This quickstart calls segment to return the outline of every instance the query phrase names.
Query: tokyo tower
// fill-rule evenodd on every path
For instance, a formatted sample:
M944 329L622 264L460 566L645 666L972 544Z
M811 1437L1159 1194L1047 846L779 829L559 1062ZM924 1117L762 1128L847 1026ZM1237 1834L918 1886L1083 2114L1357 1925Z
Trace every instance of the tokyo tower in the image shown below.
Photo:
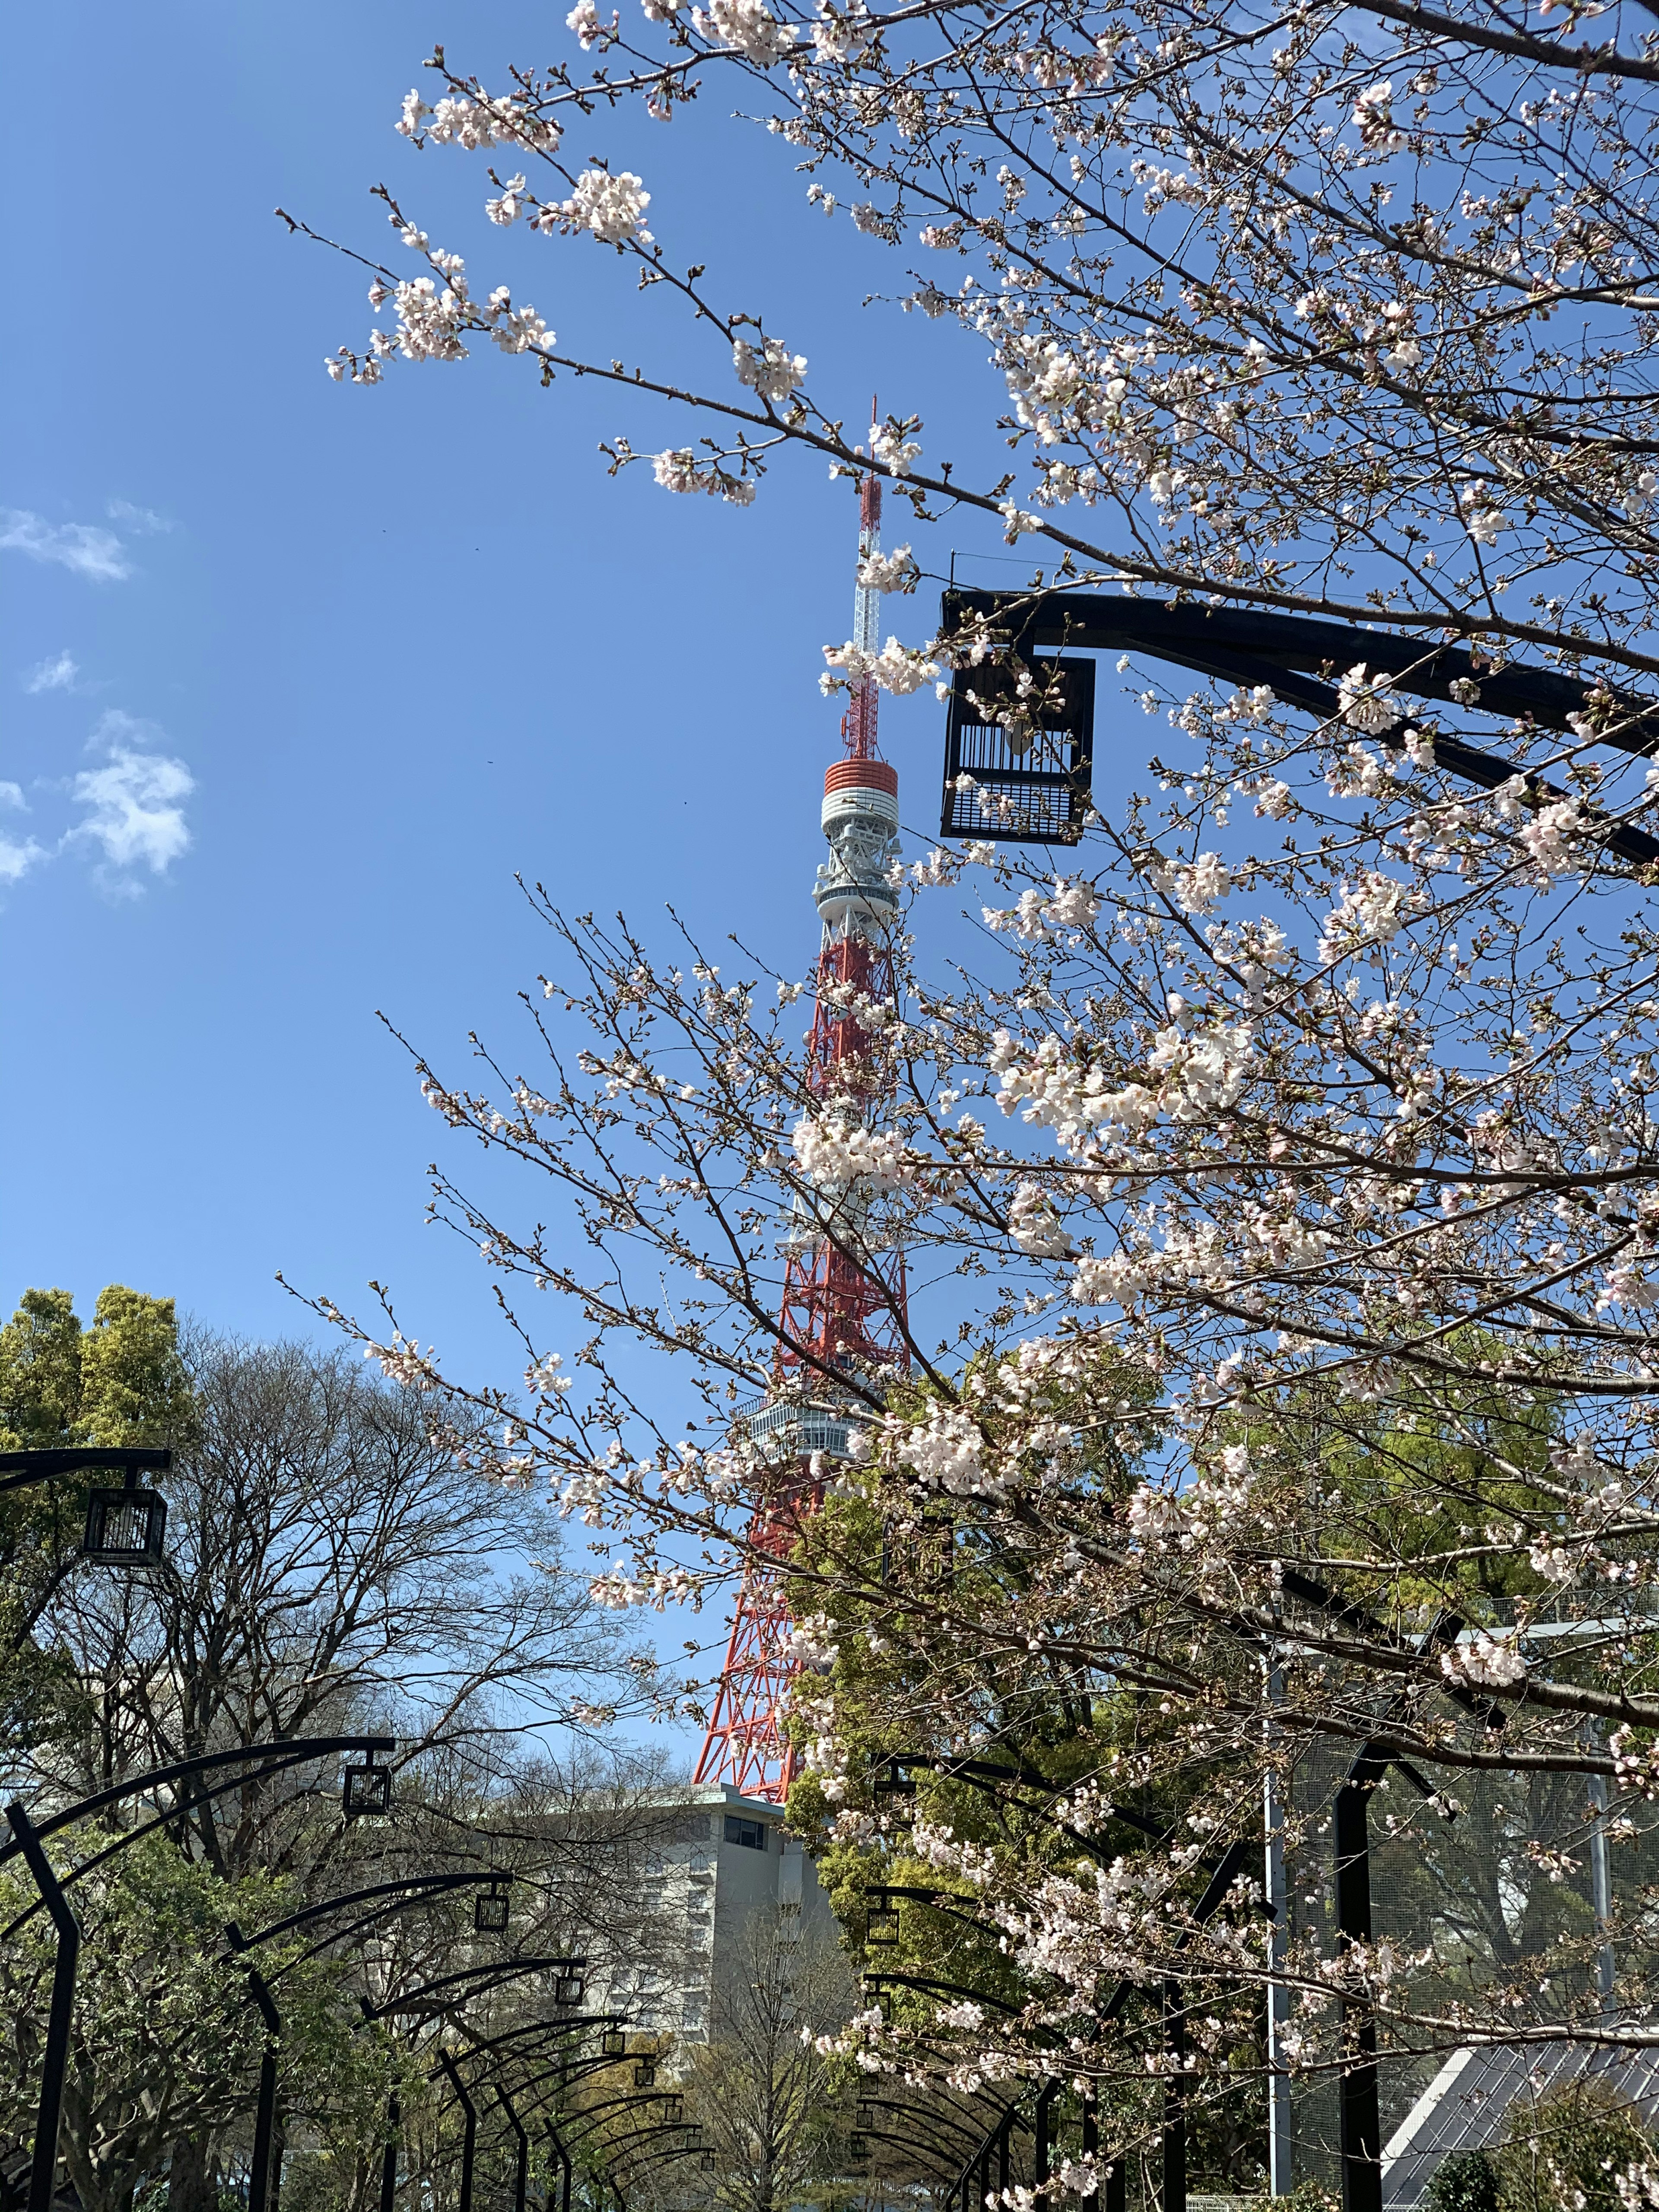
M793 1463L791 1478L757 1510L750 1528L750 1560L741 1585L717 1697L694 1778L700 1783L731 1784L746 1796L782 1804L796 1773L798 1756L781 1732L782 1708L797 1671L784 1593L788 1559L802 1517L817 1509L817 1493L807 1471L813 1451L845 1456L851 1405L836 1400L835 1370L905 1366L905 1273L902 1252L872 1255L865 1240L865 1200L854 1188L836 1205L835 1237L799 1211L787 1247L774 1395L748 1422L750 1437ZM845 754L827 769L820 821L830 856L818 870L814 897L823 927L805 1080L812 1095L876 1124L889 1103L888 1079L878 1072L860 1010L896 1001L891 945L899 898L887 875L898 853L897 774L878 754L877 684L868 677L857 684L842 727ZM880 549L881 479L872 472L860 479L860 567ZM854 592L854 643L866 655L878 651L879 592L860 580Z

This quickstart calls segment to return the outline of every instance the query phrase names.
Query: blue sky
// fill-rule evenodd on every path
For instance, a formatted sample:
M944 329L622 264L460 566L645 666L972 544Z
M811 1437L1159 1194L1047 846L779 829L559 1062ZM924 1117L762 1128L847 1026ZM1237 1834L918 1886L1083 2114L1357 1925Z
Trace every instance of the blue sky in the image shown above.
M372 251L397 251L367 187L384 179L475 274L533 301L572 348L650 342L654 359L728 379L729 367L691 357L671 313L643 314L617 258L586 240L543 240L485 223L483 163L451 150L415 154L390 127L435 37L486 78L570 45L560 10L422 5L120 7L62 0L15 22L16 81L49 88L7 137L14 322L3 372L11 438L0 492L7 848L5 1002L9 1186L0 1295L61 1282L87 1303L111 1279L167 1293L216 1324L258 1334L297 1324L274 1274L351 1301L378 1275L452 1362L500 1356L478 1269L422 1225L423 1169L439 1135L375 1010L453 1066L470 1026L501 1030L546 951L512 883L520 869L570 904L647 917L670 900L712 935L734 928L790 965L811 956L818 779L836 749L836 708L815 690L821 643L847 635L854 511L818 464L786 465L748 513L605 477L599 437L668 442L663 411L567 380L544 393L520 362L397 368L377 392L335 386L322 359L370 325L361 274L283 230L276 204ZM807 210L785 150L710 103L701 116L592 124L592 140L646 175L656 233L811 357L815 386L859 419L873 386L892 404L926 405L925 381L972 362L946 331L858 300L897 274L880 249ZM889 711L910 819L927 823L940 720L930 697ZM908 603L900 627L925 635L932 609Z
M516 994L549 956L512 880L520 870L568 904L649 921L670 901L711 939L732 930L799 971L814 951L817 799L838 718L815 688L822 644L848 635L855 508L818 463L785 465L748 512L658 491L643 471L610 483L596 444L619 431L653 448L674 432L661 410L563 379L550 393L493 351L459 367L398 366L378 391L334 386L323 357L370 325L362 273L285 232L276 204L373 252L396 251L368 186L384 179L435 238L538 307L572 350L624 351L720 382L730 365L688 355L684 333L605 248L488 226L478 157L411 150L391 126L435 38L493 85L508 60L565 52L562 9L416 4L118 5L63 0L12 22L14 82L36 87L5 138L13 332L0 369L11 434L0 492L4 988L4 1307L27 1285L67 1285L86 1310L108 1280L170 1295L211 1324L257 1335L304 1324L274 1276L356 1305L376 1276L453 1369L511 1374L477 1261L422 1222L426 1165L441 1136L376 1009L441 1062L459 1066L468 1029L511 1035ZM808 209L786 149L710 102L700 115L594 122L591 146L644 174L655 234L811 358L817 395L860 421L870 397L928 416L927 441L997 411L990 374L949 330L859 301L900 276L892 256ZM889 708L884 726L913 823L935 807L941 715L929 695ZM926 636L933 609L902 602L902 634ZM935 530L925 558L971 541Z

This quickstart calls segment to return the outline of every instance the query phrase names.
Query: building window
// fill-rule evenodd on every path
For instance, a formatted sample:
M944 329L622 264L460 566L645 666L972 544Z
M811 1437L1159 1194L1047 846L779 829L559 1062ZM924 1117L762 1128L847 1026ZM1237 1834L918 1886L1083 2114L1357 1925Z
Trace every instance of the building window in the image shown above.
M763 1851L768 1849L768 1831L764 1823L727 1814L724 1823L724 1836L726 1842Z

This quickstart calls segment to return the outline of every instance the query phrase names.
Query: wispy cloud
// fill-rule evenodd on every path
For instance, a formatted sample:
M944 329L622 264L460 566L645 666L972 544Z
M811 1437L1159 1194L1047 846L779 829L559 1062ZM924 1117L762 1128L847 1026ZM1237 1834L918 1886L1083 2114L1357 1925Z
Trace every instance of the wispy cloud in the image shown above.
M0 830L0 886L16 882L36 863L48 857L46 850L32 837L19 840ZM0 809L28 811L22 789L15 781L0 781Z
M52 659L44 659L26 673L21 680L25 691L33 695L55 690L73 689L80 672L78 665L66 648Z
M112 520L123 523L133 531L144 534L154 534L169 532L176 526L173 520L150 509L137 506L120 499L112 499L106 504L106 515Z
M78 845L90 848L97 858L92 878L106 895L128 900L143 896L143 871L160 877L193 842L184 805L196 787L189 766L159 748L165 734L155 725L112 708L101 715L88 743L88 750L101 754L100 763L72 775L66 793L81 817L46 842L0 827L0 890L16 884L34 867L64 855ZM0 780L0 816L31 811L23 789L15 781ZM62 780L40 779L35 787L62 803L67 787Z
M48 856L46 849L32 838L20 842L0 832L0 885L15 883L33 866Z
M58 563L88 579L103 581L125 580L132 572L122 541L114 532L95 526L72 523L52 525L31 511L0 507L0 550L17 550L42 563Z
M106 764L76 775L73 799L88 811L68 836L100 845L108 866L124 871L143 866L158 875L191 847L191 836L181 804L194 790L194 778L184 762L157 751L138 750L127 740L150 728L116 709L104 714L91 742L108 748Z

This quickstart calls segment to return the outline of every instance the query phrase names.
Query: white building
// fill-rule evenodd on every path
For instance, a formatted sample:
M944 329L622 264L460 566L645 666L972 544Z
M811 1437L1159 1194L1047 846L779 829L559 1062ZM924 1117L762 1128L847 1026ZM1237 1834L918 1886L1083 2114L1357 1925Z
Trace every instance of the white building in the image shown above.
M695 2043L708 2039L713 1993L757 1911L796 1912L802 1930L821 1927L833 1936L835 1917L799 1840L783 1835L780 1807L744 1796L728 1784L689 1785L663 1796L664 1832L651 1846L647 1881L653 1895L651 1936L634 1956L589 1957L587 2008L625 2016L632 2033Z

